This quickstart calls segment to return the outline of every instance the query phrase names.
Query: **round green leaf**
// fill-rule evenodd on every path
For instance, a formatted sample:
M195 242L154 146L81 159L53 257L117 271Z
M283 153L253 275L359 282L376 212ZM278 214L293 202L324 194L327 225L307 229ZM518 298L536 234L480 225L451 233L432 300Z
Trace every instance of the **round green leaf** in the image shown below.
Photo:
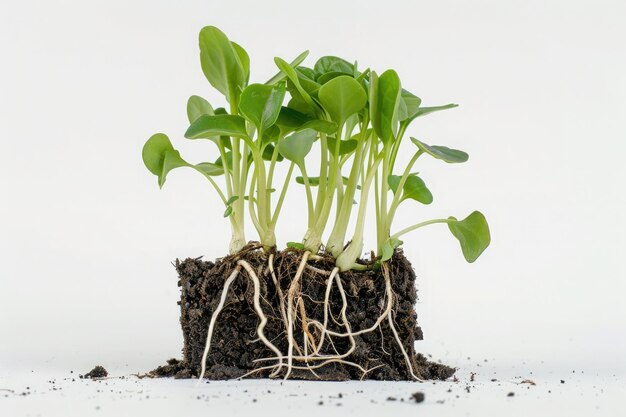
M490 244L490 233L488 224L483 214L478 211L474 211L467 217L460 221L453 217L449 218L450 222L448 224L449 229L454 236L459 240L463 254L466 260L471 263L475 261Z
M311 149L313 144L317 137L317 132L312 129L304 129L282 139L278 143L278 148L281 155L285 158L299 165L304 164L304 159Z
M401 200L412 199L426 205L433 203L433 198L432 194L420 177L415 174L410 174L405 181ZM401 180L401 176L390 175L388 179L388 183L394 194L397 193L397 189Z
M462 163L468 161L469 155L465 152L460 150L448 148L449 147L435 145L431 146L424 143L412 137L411 136L411 141L416 145L424 152L434 157L434 158L442 160L448 163Z
M203 115L214 115L214 110L208 101L201 97L196 95L192 95L188 100L187 105L187 113L190 124L196 120Z
M258 131L264 131L273 125L277 120L285 94L285 82L273 85L252 84L245 88L241 95L240 99L239 108L242 115L255 125Z
M367 96L363 88L353 77L343 75L335 78L329 81L320 88L318 94L319 100L323 107L330 115L332 120L336 122L338 125L342 125L348 117L364 108L367 102Z
M314 66L314 70L318 75L318 77L328 73L336 72L349 75L354 73L354 65L343 59L335 56L325 56L318 59Z
M158 133L151 136L144 145L142 151L142 159L147 169L153 174L159 176L162 172L165 155L166 151L174 149L167 135L162 133Z

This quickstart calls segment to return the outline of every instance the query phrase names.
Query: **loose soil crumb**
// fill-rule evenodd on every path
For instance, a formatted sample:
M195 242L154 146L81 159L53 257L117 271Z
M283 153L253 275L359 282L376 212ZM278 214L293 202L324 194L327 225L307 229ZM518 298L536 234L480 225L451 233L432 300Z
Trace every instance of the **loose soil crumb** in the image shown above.
M417 391L419 392L415 392L412 394L412 398L416 403L420 403L424 401L425 399L425 394L422 392Z
M92 378L90 379L99 378L103 378L108 376L108 371L103 367L99 365L97 365L89 372L82 376L84 378Z
M160 367L149 373L155 376L172 376L178 378L190 378L199 376L209 321L219 302L226 279L236 267L238 259L245 259L259 275L262 308L268 318L264 333L282 352L287 352L287 340L281 315L276 287L269 271L267 255L253 245L236 254L211 262L193 257L174 264L179 275L181 322L183 333L183 360ZM207 360L206 378L219 380L238 378L258 367L269 363L254 363L256 359L276 356L264 344L255 340L259 319L253 308L254 287L243 270L231 285L223 308L216 323ZM423 339L422 329L417 325L415 275L411 265L399 249L388 264L392 288L395 294L393 312L395 326L415 372L420 378L445 380L454 374L455 369L429 360L414 350L414 341ZM381 380L412 380L404 357L385 318L376 331L355 336L356 347L346 359L371 370L363 378ZM340 278L348 300L346 314L353 331L372 327L385 307L385 281L382 270L374 270L342 272ZM321 270L330 272L334 266L331 258L307 262L312 268L305 268L300 280L307 318L323 322L323 304L328 276L317 272ZM302 251L290 249L274 253L274 268L280 290L286 295L303 255ZM331 363L315 371L317 376L307 370L293 369L289 378L296 379L346 380L359 379L364 375L358 369L338 363ZM320 353L346 352L350 347L350 339L334 337L325 340ZM330 294L330 317L339 318L343 303L335 285ZM329 320L329 330L340 332L346 331L333 320ZM301 326L295 325L294 340L302 341L303 337ZM253 377L268 377L271 371L257 371Z

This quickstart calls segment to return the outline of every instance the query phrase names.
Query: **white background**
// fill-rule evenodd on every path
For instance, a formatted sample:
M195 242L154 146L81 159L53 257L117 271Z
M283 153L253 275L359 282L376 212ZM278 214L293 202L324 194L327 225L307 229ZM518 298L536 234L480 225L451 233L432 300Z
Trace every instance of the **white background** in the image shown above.
M619 1L313 1L13 1L1 0L0 21L0 368L83 369L97 363L143 371L171 356L179 356L182 340L178 319L176 276L171 261L189 256L221 257L227 251L230 227L222 216L223 208L206 181L190 169L173 172L161 192L141 161L141 146L153 132L168 133L185 158L197 162L216 158L213 145L187 141L181 136L187 126L185 103L190 94L204 95L215 105L224 104L201 74L196 34L203 25L215 25L250 52L253 81L263 82L275 73L273 56L289 59L308 48L310 66L319 56L334 54L378 70L397 69L405 87L422 98L426 106L457 102L461 107L416 121L410 133L428 143L460 148L471 154L469 163L453 166L423 159L418 168L436 198L430 207L407 204L398 215L395 230L420 220L451 215L461 217L479 208L491 223L492 245L475 264L466 264L446 228L435 226L407 236L404 247L418 274L419 314L426 338L417 348L461 367L468 356L522 369L623 375L626 370L625 245L626 67L626 3ZM279 243L300 239L305 229L303 191L294 186L278 228Z

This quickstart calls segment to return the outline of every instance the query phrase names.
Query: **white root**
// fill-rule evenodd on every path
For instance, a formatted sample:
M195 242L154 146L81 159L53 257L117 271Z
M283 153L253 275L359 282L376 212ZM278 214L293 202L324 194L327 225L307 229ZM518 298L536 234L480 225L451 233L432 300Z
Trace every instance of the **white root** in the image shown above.
M371 327L354 332L342 333L326 329L325 333L331 336L340 337L352 337L368 333L375 330L390 313L392 308L393 302L393 293L390 280L387 274L385 278L386 289L387 299L387 304L385 310L377 320ZM319 322L315 321L311 321L311 323L319 325ZM326 320L322 328L325 328L327 323L326 324ZM328 293L330 291L327 289Z
M384 365L379 365L369 369L366 369L359 365L353 362L347 361L340 359L331 359L316 365L308 366L304 366L292 365L292 369L308 370L317 369L332 363L336 362L355 367L361 371L364 375ZM272 369L276 367L276 365L270 365L268 366L260 367L253 370L247 373L239 378L244 378L253 374L260 371Z
M356 363L344 359L353 353L356 347L355 337L378 329L385 318L404 357L410 374L417 381L422 381L414 372L409 356L400 339L393 318L392 312L394 297L387 264L383 264L383 274L385 281L387 302L385 309L371 327L357 331L352 331L347 315L348 302L337 266L331 272L322 270L307 264L307 260L312 258L311 252L306 251L303 256L287 293L287 304L285 310L285 300L274 270L274 254L269 254L268 265L279 299L281 317L287 331L288 349L285 362L285 355L265 336L264 331L268 320L262 309L260 300L261 296L259 277L250 264L244 260L237 261L237 266L225 281L219 303L210 320L205 348L203 352L199 382L203 379L206 372L206 363L215 326L218 316L223 309L230 286L244 268L254 286L254 308L260 320L257 330L258 339L274 352L274 357L256 359L254 362L269 361L277 361L276 365L270 365L257 368L245 374L242 378L264 370L272 370L270 377L275 377L286 366L285 380L289 377L293 369L308 370L319 378L315 370L331 363L339 363L359 369L363 379L367 373L383 365L367 369ZM307 318L304 300L300 292L302 274L305 268L328 277L323 305L323 323ZM342 324L338 323L332 315L330 308L330 296L334 280L337 286L342 302L340 317ZM299 311L302 324L304 355L294 339L294 329ZM351 347L345 352L340 354L334 346L332 337L349 337ZM338 325L345 327L345 332L333 331L328 329L329 314ZM319 354L326 339L334 348L335 354ZM312 325L321 330L318 342L308 328ZM304 362L304 365L294 365L294 361ZM294 348L298 351L298 355L294 355ZM311 361L318 362L312 366Z
M248 262L240 259L237 263L245 268L254 285L254 308L261 321L257 327L257 333L261 341L276 354L279 363L277 370L270 376L275 376L280 370L283 364L283 355L277 347L267 339L263 331L267 323L267 318L263 312L260 303L260 282L257 275Z
M421 378L415 375L410 359L399 337L398 333L396 329L393 320L391 313L387 315L388 319L389 325L394 335L396 341L404 357L409 371L412 377L419 382L423 382ZM388 286L391 287L388 269L387 264L383 264L383 274L387 282L389 282ZM393 292L389 290L390 303L391 305L391 299L393 296Z
M294 317L294 309L293 305L296 291L299 286L299 281L302 274L308 258L311 252L306 251L303 256L295 276L290 285L287 300L287 317L288 345L287 366L287 370L284 379L287 379L290 375L293 364L293 356L294 340L293 335Z
M217 320L218 315L223 308L226 298L228 290L231 284L235 279L239 273L241 268L237 266L230 275L225 282L223 290L220 299L220 301L216 309L213 313L210 320L205 347L202 358L201 363L201 372L198 383L203 380L206 370L206 362L207 358L210 348L211 339L214 329L215 324Z
M331 272L317 268L311 265L307 264L306 267L308 269L312 271L321 275L328 276L332 273Z
M315 350L315 354L318 354L324 342L324 339L327 332L328 319L329 303L329 299L333 281L334 280L334 276L338 273L339 269L338 267L334 267L328 279L325 294L324 305L323 309L324 315L324 321L321 327L321 331L320 340Z

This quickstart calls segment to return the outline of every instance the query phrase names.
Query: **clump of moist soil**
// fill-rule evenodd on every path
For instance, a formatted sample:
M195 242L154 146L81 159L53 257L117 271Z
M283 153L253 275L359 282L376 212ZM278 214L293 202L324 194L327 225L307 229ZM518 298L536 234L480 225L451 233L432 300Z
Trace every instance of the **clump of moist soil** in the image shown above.
M108 376L108 372L103 366L97 365L89 372L81 376L81 378L103 378Z
M332 380L365 379L388 380L413 380L406 358L398 344L401 340L416 378L447 380L456 370L447 366L431 362L414 350L414 341L424 338L414 308L416 302L415 275L411 265L399 249L388 263L388 277L394 294L391 314L397 333L396 337L387 319L379 320L387 307L388 293L382 268L340 273L340 283L347 302L345 306L338 284L332 287L328 298L327 327L329 332L322 336L320 326L311 326L311 322L324 323L325 300L330 274L334 267L333 258L319 257L307 261L300 278L299 295L293 311L297 312L293 327L294 355L305 356L304 347L308 338L310 349L323 339L318 355L341 356L342 361L330 362L313 370L306 367L320 364L321 360L314 361L294 360L290 378ZM201 363L211 316L218 306L226 280L238 266L238 260L245 260L257 274L260 285L260 305L267 318L264 334L284 356L289 350L284 310L285 300L304 253L294 248L268 254L251 245L237 254L212 262L190 258L175 263L181 289L181 322L184 338L183 361L174 360L150 373L154 376L198 377L201 372ZM273 370L268 365L276 365L276 354L258 339L257 330L260 320L254 308L254 284L242 268L237 278L232 282L214 328L204 376L209 379L230 379L244 376L269 377ZM344 337L347 328L342 319L343 308L352 333L375 326L373 330L350 337ZM282 378L287 370L285 366L272 376ZM268 260L272 260L274 277L269 267ZM358 364L361 368L346 363Z

